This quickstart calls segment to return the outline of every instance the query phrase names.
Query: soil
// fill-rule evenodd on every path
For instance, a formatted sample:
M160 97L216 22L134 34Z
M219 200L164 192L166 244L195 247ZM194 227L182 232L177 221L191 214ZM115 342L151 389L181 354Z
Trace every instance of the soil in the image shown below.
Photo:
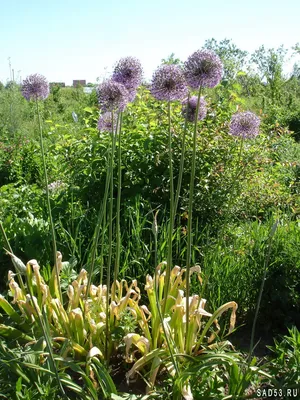
M254 342L255 347L253 351L253 355L260 358L273 354L271 350L266 347L269 346L274 346L274 335L272 331L268 332L256 332ZM243 326L237 330L229 336L228 335L228 340L232 343L236 350L245 353L249 353L251 337L251 328L247 327L248 326Z

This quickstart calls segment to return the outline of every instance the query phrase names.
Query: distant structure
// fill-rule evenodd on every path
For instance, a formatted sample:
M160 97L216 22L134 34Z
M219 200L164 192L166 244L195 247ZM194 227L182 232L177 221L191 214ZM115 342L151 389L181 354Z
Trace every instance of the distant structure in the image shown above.
M65 83L63 82L50 82L50 88L54 86L65 87Z
M73 87L78 87L79 85L82 86L86 86L86 80L73 80Z

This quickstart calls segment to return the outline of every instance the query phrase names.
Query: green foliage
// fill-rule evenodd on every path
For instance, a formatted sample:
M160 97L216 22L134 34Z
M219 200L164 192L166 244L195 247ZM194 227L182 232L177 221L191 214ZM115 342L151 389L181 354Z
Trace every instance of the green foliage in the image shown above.
M17 249L20 255L24 254L39 259L44 259L45 255L49 253L49 227L45 213L45 204L42 198L43 191L35 185L26 185L20 186L13 184L1 186L0 191L1 196L0 199L0 216L9 239L13 247ZM2 247L6 247L1 236L0 241ZM7 264L7 257L1 260Z
M200 357L191 357L187 359L185 368L179 377L175 382L180 387L189 382L195 399L237 399L245 399L249 396L255 394L255 388L259 387L264 382L270 382L272 379L270 374L263 368L259 366L257 360L253 359L251 363L247 363L246 359L239 353L226 351L222 346L217 346L215 350L205 351Z
M272 357L269 368L274 377L276 376L279 388L290 388L295 387L300 388L300 334L297 328L294 326L290 329L288 329L288 335L283 336L280 341L278 340L274 340L275 346L268 348L273 352Z
M122 198L124 203L139 194L156 206L160 204L168 206L169 193L167 148L165 139L166 131L166 110L160 105L149 98L149 94L145 91L140 94L138 101L128 111L124 118L122 131ZM226 125L230 117L228 104L211 103L211 109L217 111L211 112L199 130L198 153L196 168L196 183L197 193L194 201L196 214L206 221L211 221L221 214L228 199L228 191L231 187L239 150L239 143L228 136ZM66 135L62 135L56 142L56 154L61 150L63 140L65 156L62 161L64 169L70 170L72 183L81 188L82 203L88 202L92 205L97 202L104 190L106 168L107 150L109 146L109 135L100 133L100 141L98 134L93 130L89 128L90 133L76 140ZM262 159L271 158L277 140L281 140L275 131L270 137L262 136L257 139L255 143L245 146L242 163L245 167L241 182L237 183L236 188L239 193L251 175L254 183L258 180L265 181L260 176L257 158ZM175 185L178 176L181 147L181 137L182 123L180 113L180 107L176 105L173 109L174 130L173 143L173 153ZM267 200L269 204L263 199L258 199L258 206L267 213L269 208L290 202L289 195L290 189L284 185L280 185L277 190L278 196ZM189 181L188 171L190 166L191 158L189 149L191 145L191 140L189 131L187 141L186 166L183 177L183 194L179 206L186 207L188 193L184 191ZM274 176L274 181L269 183L269 188L261 192L262 194L274 190L273 183L286 172L286 169L279 170L278 165L274 165L278 171L275 176L270 164L268 176ZM240 203L241 211L234 209L232 214L239 215L242 211L248 215L253 215L253 206L249 205L249 211ZM246 196L253 202L253 195L251 185L248 192L244 192L241 202L247 203ZM291 151L296 151L296 146L291 142L286 141ZM95 121L95 115L93 109L88 120ZM264 130L269 133L270 126L266 124ZM296 162L298 155L296 152L295 157L291 162ZM94 126L95 122L88 122L88 126ZM149 108L153 110L149 114Z
M28 114L30 108L26 101L19 92L19 87L16 83L12 82L0 91L0 140L7 139L9 138L10 144L12 144L20 138L21 134L21 130L24 125L24 120Z
M162 64L177 65L181 65L183 64L181 60L180 59L175 57L175 53L171 53L166 59L162 59L161 62Z
M245 221L252 220L254 216L266 221L270 214L278 209L295 216L299 211L299 146L283 128L263 121L261 134L256 140L245 143L241 162L237 165L240 142L228 135L228 123L236 100L228 98L227 89L220 86L215 95L224 98L222 103L216 98L211 101L207 118L199 128L194 205L196 236L208 222L211 227L211 235L215 234L224 220ZM163 259L166 253L166 234L167 220L165 216L169 206L169 184L166 136L167 115L165 105L152 99L146 89L142 88L135 103L129 106L122 128L122 242L126 243L121 252L121 272L123 276L139 277L148 272L154 263L154 245L151 232L152 210L158 207L163 211L159 214L158 256ZM46 121L44 131L52 134L46 136L47 159L49 182L62 181L65 186L51 193L51 204L56 225L58 242L65 257L76 256L80 267L86 266L91 242L91 232L95 230L96 213L104 192L108 151L110 140L108 133L96 133L97 108L85 107L83 111L84 127L77 124L57 124L50 120ZM42 199L41 165L36 144L27 143L19 155L13 158L13 174L22 182L37 182L37 185L6 185L1 188L1 216L11 244L27 259L34 257L43 265L48 264L50 247L45 203ZM177 182L181 152L181 140L182 122L180 105L173 104L173 153L175 186ZM191 132L188 128L187 149L182 190L179 202L180 215L187 210L189 173L191 158ZM187 222L178 215L176 239L174 243L175 258L180 265L184 265L186 238L184 231ZM104 263L108 255L108 243L106 238L103 247ZM241 173L233 185L234 176L241 167ZM194 253L196 262L200 254L196 246ZM99 270L99 254L96 260L96 276ZM233 202L228 194L233 191Z
M59 376L66 392L64 396L61 395L56 379L51 371L48 358L48 354L44 351L45 345L44 339L42 336L39 340L35 340L23 346L8 347L7 343L0 341L0 385L1 397L10 400L19 400L23 399L28 400L47 400L58 399L97 400L100 393L106 398L109 398L111 393L117 393L114 385L107 371L97 358L91 358L86 364L71 362L65 362L61 356L56 356L56 362L59 369Z
M216 307L230 299L238 302L239 306L238 318L242 322L246 315L249 322L253 317L263 273L263 268L267 253L267 239L272 223L262 223L255 221L239 226L231 225L223 237L202 247L203 257L203 271L206 276L206 283L202 295L210 299L212 306ZM299 222L283 218L280 222L274 235L263 295L259 315L260 331L279 330L293 321L299 321L300 304L299 299L299 290L300 268L298 255L299 237Z

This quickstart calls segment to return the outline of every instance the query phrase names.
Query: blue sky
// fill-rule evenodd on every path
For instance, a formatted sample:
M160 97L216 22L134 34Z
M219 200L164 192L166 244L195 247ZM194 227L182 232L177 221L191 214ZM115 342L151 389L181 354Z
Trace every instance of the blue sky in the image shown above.
M140 59L143 65L145 77L149 79L161 60L174 52L177 57L184 61L191 53L202 47L206 39L214 38L220 40L226 38L231 39L240 49L252 52L260 46L278 48L282 43L287 49L300 41L300 30L299 26L300 0L247 0L210 1L192 0L187 1L179 0L105 0L0 0L1 19L0 32L0 80L5 83L10 77L8 58L9 56L16 79L25 78L28 74L37 73L45 75L49 81L63 81L69 84L75 79L85 79L91 82L96 82L96 78L107 76L116 62L122 57L131 55Z

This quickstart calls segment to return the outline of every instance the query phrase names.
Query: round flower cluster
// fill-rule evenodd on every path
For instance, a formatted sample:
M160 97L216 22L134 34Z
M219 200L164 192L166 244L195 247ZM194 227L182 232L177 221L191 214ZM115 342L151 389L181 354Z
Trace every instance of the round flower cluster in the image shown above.
M222 77L223 69L222 63L219 57L213 52L209 50L198 50L192 54L184 64L184 72L186 80L188 84L191 88L196 89L202 87L207 87L212 88L216 86L220 81Z
M222 77L223 69L222 63L217 54L209 50L198 50L192 54L184 64L183 69L179 65L169 64L163 65L156 70L153 76L150 90L153 96L158 100L165 100L169 101L176 100L182 100L186 95L188 90L188 86L194 89L198 89L202 87L207 87L211 88L217 85L220 81ZM199 119L202 119L202 114L206 112L202 105L199 112ZM196 100L191 100L191 107L193 107L193 102ZM202 99L202 104L204 100Z
M119 83L112 80L107 80L98 86L97 91L99 105L102 111L106 112L117 111L124 111L125 108L129 100L128 96L129 96L128 92L124 85Z
M240 112L233 115L231 119L229 133L234 136L245 138L254 138L259 134L260 118L251 112L247 111L248 112Z
M117 64L114 69L113 75L112 76L112 80L119 83L123 84L129 92L134 91L141 84L142 74L143 72L141 64L139 60L133 57L127 57L121 59Z
M142 76L142 68L139 60L133 57L127 57L120 60L116 65L111 79L104 82L98 86L97 91L99 104L103 112L119 111L123 111L128 103L133 101L136 95L137 89L141 82ZM99 122L101 127L101 121Z
M49 85L45 77L41 75L37 74L32 74L34 75L30 75L22 82L21 89L22 94L27 101L31 100L46 99L49 95L50 91L49 90Z
M186 96L188 91L187 86L183 72L179 66L175 65L163 65L155 71L152 79L151 92L154 97L158 100L165 100L169 101L176 100L181 100Z
M183 107L182 109L182 113L185 118L190 122L195 122L196 116L197 103L198 99L197 96L192 96L189 100L187 99L182 102ZM200 100L198 114L198 120L201 120L205 118L207 113L206 101L205 101L204 97L201 97Z
M111 112L107 112L105 113L100 115L97 126L99 131L104 132L111 132L113 128L116 129L117 119L117 114L115 113L113 114ZM113 115L113 127L112 124L112 115Z

